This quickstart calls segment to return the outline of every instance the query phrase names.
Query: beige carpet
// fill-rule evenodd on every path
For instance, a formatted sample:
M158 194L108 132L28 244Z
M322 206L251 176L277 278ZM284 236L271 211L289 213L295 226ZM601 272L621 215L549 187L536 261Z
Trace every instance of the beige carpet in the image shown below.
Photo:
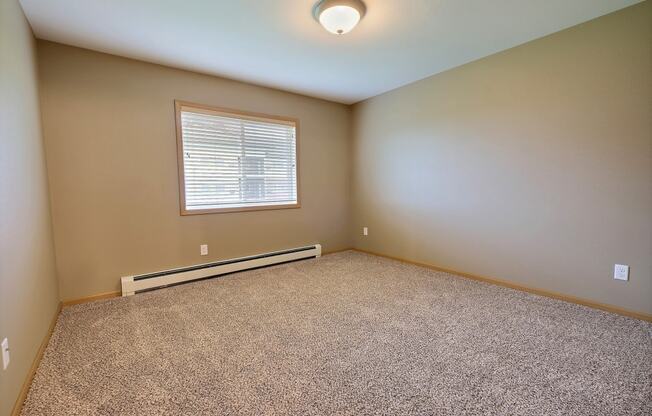
M24 415L558 415L652 415L652 324L359 253L346 252L137 295L64 308L22 411Z

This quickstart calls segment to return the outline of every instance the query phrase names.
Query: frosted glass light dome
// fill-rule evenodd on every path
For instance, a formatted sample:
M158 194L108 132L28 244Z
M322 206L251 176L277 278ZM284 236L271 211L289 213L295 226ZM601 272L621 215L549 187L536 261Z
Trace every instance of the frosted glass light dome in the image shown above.
M364 3L359 0L322 0L315 5L314 12L315 17L324 28L331 33L340 35L350 32L356 26L363 16L366 10Z

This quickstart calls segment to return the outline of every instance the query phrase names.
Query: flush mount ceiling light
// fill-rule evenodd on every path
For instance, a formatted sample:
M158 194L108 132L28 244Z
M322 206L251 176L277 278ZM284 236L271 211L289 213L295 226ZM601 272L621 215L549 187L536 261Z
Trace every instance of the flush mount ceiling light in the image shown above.
M351 31L363 17L366 11L366 5L360 0L321 0L313 7L313 14L316 20L329 32L340 35Z

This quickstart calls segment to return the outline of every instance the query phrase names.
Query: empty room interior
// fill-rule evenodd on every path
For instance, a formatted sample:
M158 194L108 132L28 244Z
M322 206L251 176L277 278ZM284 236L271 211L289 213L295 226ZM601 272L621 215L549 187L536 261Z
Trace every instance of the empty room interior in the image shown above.
M652 415L652 0L113 0L0 0L0 416L139 415Z

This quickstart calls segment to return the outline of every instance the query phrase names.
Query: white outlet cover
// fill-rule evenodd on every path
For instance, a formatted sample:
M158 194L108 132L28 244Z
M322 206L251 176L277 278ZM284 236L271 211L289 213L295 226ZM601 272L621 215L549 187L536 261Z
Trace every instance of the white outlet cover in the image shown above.
M629 266L627 265L616 264L614 267L614 279L619 280L627 281L629 276Z
M204 256L207 255L208 255L208 245L204 244L202 245L200 245L200 255Z
M2 341L1 346L2 354L3 370L4 370L8 367L10 360L10 355L9 350L8 339L6 338Z
M368 227L363 227L363 235L366 236L368 235Z

